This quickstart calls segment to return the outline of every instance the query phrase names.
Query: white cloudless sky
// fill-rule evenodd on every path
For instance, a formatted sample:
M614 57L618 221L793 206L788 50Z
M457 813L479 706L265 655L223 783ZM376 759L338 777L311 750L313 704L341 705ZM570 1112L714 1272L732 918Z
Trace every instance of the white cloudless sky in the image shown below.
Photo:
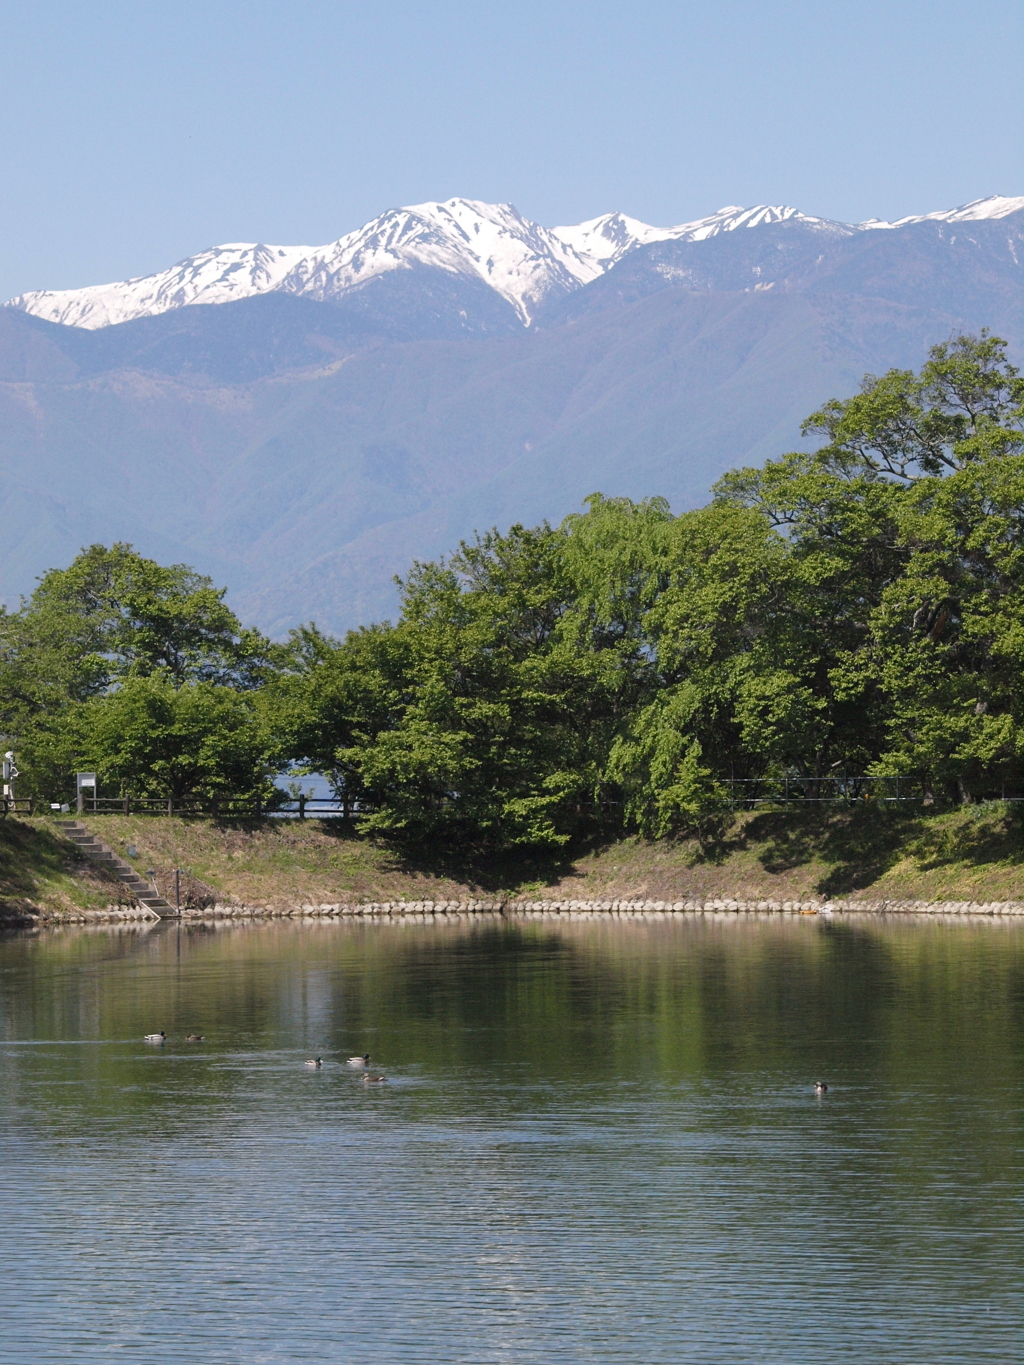
M932 211L993 193L1024 194L1024 7L1019 0L714 0L710 3L434 0L351 3L347 0L0 0L0 299L28 289L76 287L150 272L214 243L233 241L322 244L392 206L454 196L512 202L529 218L554 226L618 209L660 226L685 221L730 204L787 203L811 213L852 221Z

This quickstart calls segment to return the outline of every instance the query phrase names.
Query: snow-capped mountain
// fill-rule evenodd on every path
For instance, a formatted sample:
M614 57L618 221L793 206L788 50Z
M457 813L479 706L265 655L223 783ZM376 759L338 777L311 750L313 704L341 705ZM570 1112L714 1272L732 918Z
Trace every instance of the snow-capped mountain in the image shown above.
M427 266L453 274L478 276L512 304L526 324L539 303L554 294L567 292L601 274L602 260L583 254L556 232L525 220L513 207L455 199L391 210L325 247L290 247L242 243L211 248L154 275L101 286L62 291L38 291L10 300L9 304L54 322L94 329L192 304L217 304L276 290L323 301L334 299L389 271Z
M476 274L513 305L526 323L539 302L557 292L567 292L602 273L599 264L582 256L550 230L522 218L512 205L495 205L457 199L441 203L429 203L391 211L327 247L315 249L293 267L276 288L324 301L338 296L387 271L423 264L455 274Z
M856 226L862 229L881 229L900 228L917 222L941 221L953 223L999 219L1024 209L1024 197L990 196L972 201L955 209L908 217L891 222L879 220L869 220Z
M4 306L15 307L54 322L90 329L102 328L136 318L155 315L188 305L202 303L220 304L279 289L291 270L310 255L314 248L269 246L260 244L236 243L217 246L180 262L163 272L115 283L60 291L36 291L13 298Z
M607 269L635 247L664 239L668 230L656 228L620 213L610 213L577 225L557 227L551 230L558 240L573 250L580 259L590 261L596 266L595 275Z
M356 231L322 247L233 243L211 248L153 275L110 284L62 291L36 291L13 298L6 304L50 321L93 330L195 304L218 304L276 291L323 301L335 301L389 272L424 267L482 281L513 306L522 322L528 326L544 303L590 283L638 248L661 242L697 243L734 231L788 222L835 239L870 230L899 228L925 221L963 222L1004 217L1024 208L1024 198L993 196L950 210L888 222L876 220L851 225L805 215L788 206L727 207L706 218L668 228L657 228L615 212L577 225L546 228L523 218L511 204L494 205L462 199L427 203L388 211Z

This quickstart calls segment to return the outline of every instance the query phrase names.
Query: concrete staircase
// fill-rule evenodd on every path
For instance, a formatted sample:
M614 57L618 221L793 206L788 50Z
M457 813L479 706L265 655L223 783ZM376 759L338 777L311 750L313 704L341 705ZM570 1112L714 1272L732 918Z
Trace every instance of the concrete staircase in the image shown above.
M172 918L178 915L177 909L157 893L154 886L87 829L82 822L75 820L57 821L57 826L65 835L91 861L112 873L130 892L137 901L159 918Z

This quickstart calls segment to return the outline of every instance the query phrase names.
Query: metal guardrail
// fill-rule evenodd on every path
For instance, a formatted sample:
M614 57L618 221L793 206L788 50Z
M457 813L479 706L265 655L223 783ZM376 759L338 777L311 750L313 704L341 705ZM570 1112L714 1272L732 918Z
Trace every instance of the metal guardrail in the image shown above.
M77 811L82 814L104 814L182 816L200 816L218 818L258 819L263 817L326 818L344 818L359 811L358 803L329 798L300 797L288 799L237 801L227 800L214 803L176 802L171 798L101 797L83 795Z
M936 800L922 779L905 775L882 777L848 776L719 779L733 809L802 805L911 804L932 805ZM176 802L171 798L99 797L83 795L77 811L84 814L104 814L186 816L238 819L285 818L350 818L366 811L367 803L330 797L285 797L282 792L282 799L238 801L227 800L215 803ZM3 813L33 813L33 799L16 800L0 798ZM1024 795L979 794L977 798L1024 802ZM617 808L622 802L607 800L597 803L583 803L580 809Z

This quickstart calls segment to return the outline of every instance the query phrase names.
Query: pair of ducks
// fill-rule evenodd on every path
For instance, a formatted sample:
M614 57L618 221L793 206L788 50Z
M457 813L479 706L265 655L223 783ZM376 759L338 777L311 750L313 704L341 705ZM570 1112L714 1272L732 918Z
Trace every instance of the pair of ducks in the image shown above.
M387 1079L383 1074L371 1073L367 1070L370 1060L370 1054L364 1054L347 1058L347 1065L355 1069L363 1069L365 1073L362 1078L364 1083L371 1084L383 1083ZM322 1057L315 1057L306 1061L304 1066L319 1070L322 1066Z
M144 1035L144 1041L157 1044L163 1044L166 1040L166 1035L164 1031ZM204 1036L199 1034L191 1033L186 1036L186 1041L193 1042L204 1041Z

